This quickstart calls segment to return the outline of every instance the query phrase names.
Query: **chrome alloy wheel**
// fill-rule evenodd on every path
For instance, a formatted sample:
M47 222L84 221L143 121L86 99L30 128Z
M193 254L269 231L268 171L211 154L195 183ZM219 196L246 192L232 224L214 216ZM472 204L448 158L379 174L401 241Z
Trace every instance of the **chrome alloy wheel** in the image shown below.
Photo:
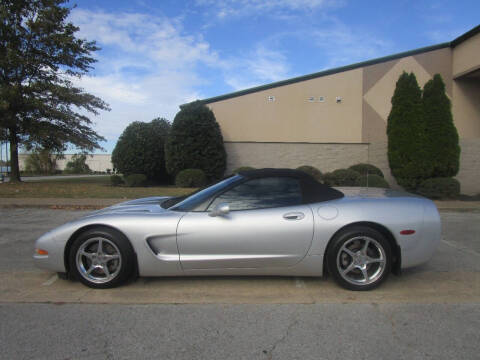
M117 276L121 270L122 262L121 254L119 249L111 240L100 237L94 237L84 242L77 251L76 256L76 265L79 273L87 280L96 284L101 284L109 282Z
M338 271L342 278L348 282L355 285L366 285L371 284L378 280L385 271L386 263L386 254L384 248L373 238L365 236L357 236L346 241L338 252L336 262Z

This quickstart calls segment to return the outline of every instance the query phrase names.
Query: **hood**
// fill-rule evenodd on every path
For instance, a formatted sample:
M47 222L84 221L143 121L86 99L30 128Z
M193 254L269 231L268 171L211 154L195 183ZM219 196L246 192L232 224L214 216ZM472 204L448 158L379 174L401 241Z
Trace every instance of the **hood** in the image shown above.
M89 213L84 217L89 217L99 215L118 213L159 213L164 212L167 210L161 207L161 203L172 197L147 197L128 201L124 202L96 211Z

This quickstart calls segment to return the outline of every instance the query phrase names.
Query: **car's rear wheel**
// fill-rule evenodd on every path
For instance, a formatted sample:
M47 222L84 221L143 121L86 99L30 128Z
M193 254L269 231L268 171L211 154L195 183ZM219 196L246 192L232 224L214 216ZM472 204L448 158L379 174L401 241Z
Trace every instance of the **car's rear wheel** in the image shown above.
M74 241L71 247L69 255L69 261L70 269L75 278L76 278L86 285L93 288L111 288L119 285L123 283L132 275L134 268L134 252L127 238L119 232L112 229L104 228L91 229L79 235Z
M337 234L330 245L327 254L327 266L330 273L338 284L347 289L352 290L369 290L379 286L382 282L386 280L391 270L392 262L392 258L391 247L388 241L380 232L368 227L359 226L350 228Z

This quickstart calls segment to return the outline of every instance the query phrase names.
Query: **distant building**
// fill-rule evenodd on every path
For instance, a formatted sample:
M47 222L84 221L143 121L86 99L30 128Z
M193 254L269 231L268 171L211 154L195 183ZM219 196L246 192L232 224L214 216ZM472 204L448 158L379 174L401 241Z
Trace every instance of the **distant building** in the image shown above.
M111 154L92 154L87 156L86 163L92 171L106 172L108 169L113 170L113 165L111 162ZM67 164L71 159L75 155L71 154L65 154L64 159L60 159L56 161L58 170L64 170ZM19 163L20 171L25 171L25 162L29 154L24 153L19 155Z
M421 87L438 72L445 81L447 94L451 100L454 120L460 137L461 153L461 164L457 179L461 182L463 194L480 194L480 25L452 41L441 44L278 82L203 100L213 111L222 131L228 156L228 171L240 166L267 167L297 167L301 165L312 165L325 172L363 162L369 162L381 168L390 183L394 183L388 166L386 126L396 82L403 71L414 73Z

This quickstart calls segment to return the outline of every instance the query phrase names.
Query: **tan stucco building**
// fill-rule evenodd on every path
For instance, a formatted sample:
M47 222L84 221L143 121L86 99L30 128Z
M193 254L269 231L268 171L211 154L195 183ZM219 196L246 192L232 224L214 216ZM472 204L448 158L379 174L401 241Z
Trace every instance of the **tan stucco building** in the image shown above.
M301 165L312 165L326 172L361 162L371 163L381 168L390 183L395 184L388 168L386 126L396 82L403 71L414 73L421 87L438 72L446 82L446 91L452 102L453 117L460 137L461 153L461 165L457 178L462 184L462 194L480 194L480 25L453 41L365 62L295 78L203 100L213 111L222 131L228 156L228 171L240 166L267 167L297 167Z

